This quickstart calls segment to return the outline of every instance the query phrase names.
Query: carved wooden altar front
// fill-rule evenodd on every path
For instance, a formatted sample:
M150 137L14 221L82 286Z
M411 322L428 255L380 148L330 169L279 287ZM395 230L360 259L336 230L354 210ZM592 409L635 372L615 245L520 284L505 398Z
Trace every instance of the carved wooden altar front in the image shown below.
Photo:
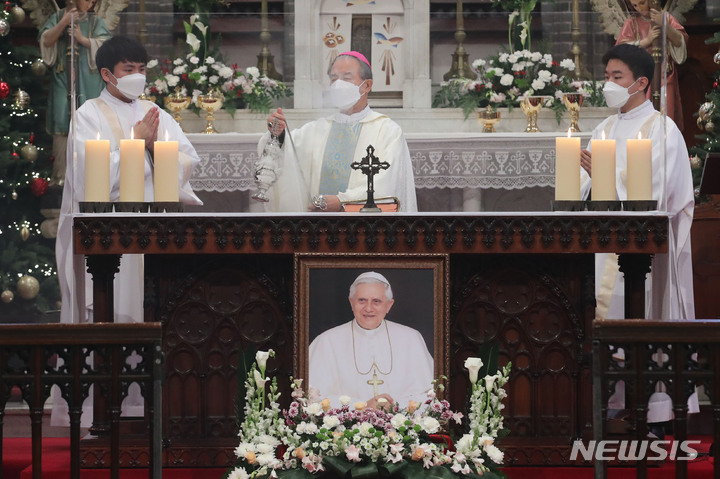
M467 381L462 361L489 340L500 343L500 363L513 362L505 413L510 434L502 443L508 464L566 464L573 438L591 435L592 410L590 364L591 330L594 308L593 253L618 252L627 287L627 317L643 317L644 308L643 282L653 253L667 252L667 217L662 214L546 214L420 215L309 215L287 216L232 215L79 215L74 218L74 252L85 255L94 280L95 321L112 321L112 278L123 253L145 253L145 321L162 321L167 370L163 416L166 466L223 466L233 462L233 450L237 443L235 417L238 350L247 346L275 349L279 354L272 365L286 400L289 396L286 378L297 373L298 345L293 335L299 297L293 285L296 253L402 255L425 254L447 255L449 260L448 325L442 361L450 379L448 397L454 409L464 410Z

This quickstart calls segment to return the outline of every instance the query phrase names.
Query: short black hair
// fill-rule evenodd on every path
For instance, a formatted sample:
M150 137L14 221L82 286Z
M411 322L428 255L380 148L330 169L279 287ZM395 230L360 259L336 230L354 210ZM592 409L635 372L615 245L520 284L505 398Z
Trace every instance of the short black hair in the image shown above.
M648 86L645 90L652 84L655 68L655 63L651 55L646 49L630 44L625 43L614 46L606 52L602 59L603 64L607 65L610 60L616 59L621 61L626 64L633 74L633 78L636 80L641 77L646 77L648 80Z
M146 50L140 42L131 38L123 36L115 36L105 41L96 52L96 65L99 72L103 68L107 68L110 72L114 72L114 67L119 63L123 62L144 63L148 63L148 55Z

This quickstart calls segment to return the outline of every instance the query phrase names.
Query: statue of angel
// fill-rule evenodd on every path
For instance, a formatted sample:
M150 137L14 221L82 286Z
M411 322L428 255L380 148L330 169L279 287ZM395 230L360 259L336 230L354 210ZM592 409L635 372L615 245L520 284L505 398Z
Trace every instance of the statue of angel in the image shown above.
M22 0L22 5L39 31L38 38L43 62L49 67L51 76L46 121L46 128L49 134L53 135L53 154L54 158L52 179L54 183L62 184L65 176L66 162L66 149L70 118L70 107L69 96L71 88L70 56L74 53L75 61L75 87L77 107L81 106L86 100L98 97L105 85L95 65L95 53L102 43L111 36L111 30L117 26L119 20L118 13L127 7L129 0L68 0L64 8L60 8L54 0ZM71 36L74 40L74 52L71 52Z
M662 6L658 0L591 0L594 10L600 13L601 22L605 31L616 38L616 44L629 43L645 48L652 54L653 41L661 38L664 24L667 56L666 63L667 67L666 86L667 97L666 112L675 122L679 128L683 128L682 108L677 73L677 65L684 63L687 57L687 44L688 36L681 22L685 20L683 14L691 9L698 0L669 0ZM652 93L648 90L648 99Z

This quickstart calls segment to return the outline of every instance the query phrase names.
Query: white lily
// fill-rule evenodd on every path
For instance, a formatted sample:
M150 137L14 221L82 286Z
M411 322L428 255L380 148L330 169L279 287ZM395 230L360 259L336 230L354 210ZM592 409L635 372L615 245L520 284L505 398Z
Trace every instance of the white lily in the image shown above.
M463 365L469 370L469 378L473 386L477 382L478 378L479 369L484 365L481 359L476 357L468 357Z

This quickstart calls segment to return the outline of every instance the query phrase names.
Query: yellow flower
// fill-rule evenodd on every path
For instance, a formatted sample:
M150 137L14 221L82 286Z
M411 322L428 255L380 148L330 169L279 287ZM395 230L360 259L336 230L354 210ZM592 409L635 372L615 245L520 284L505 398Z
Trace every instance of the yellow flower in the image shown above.
M362 410L366 408L367 407L367 403L363 401L360 401L355 403L355 409L358 410Z
M330 400L329 398L326 398L322 400L321 404L323 411L327 412L331 407Z
M248 463L252 465L256 463L256 456L254 452L253 451L249 451L245 453L245 458L248 462Z
M424 457L425 453L423 449L419 447L414 450L414 451L411 457L412 460L417 461L421 460Z
M415 412L419 405L419 403L415 401L411 400L410 400L407 408L407 412L411 414Z

